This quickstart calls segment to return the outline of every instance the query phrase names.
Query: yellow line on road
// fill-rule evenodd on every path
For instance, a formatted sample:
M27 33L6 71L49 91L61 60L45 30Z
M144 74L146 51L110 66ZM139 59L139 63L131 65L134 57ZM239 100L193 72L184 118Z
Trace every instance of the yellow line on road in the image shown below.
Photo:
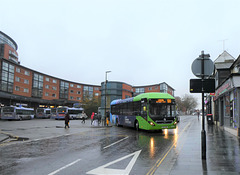
M19 137L20 136L15 136L15 135L5 132L4 132L0 130L0 134L3 134L9 136L10 139L11 137L11 140L5 142L0 144L0 146L3 146L7 144L8 143L9 143L13 141L17 141Z
M173 143L168 150L164 156L158 159L156 163L154 165L146 175L153 175L157 169L161 164L167 156L172 149L175 144L176 146L177 141L177 140L173 142ZM182 131L179 135L179 137L181 136L183 132L188 128L191 123L189 122Z

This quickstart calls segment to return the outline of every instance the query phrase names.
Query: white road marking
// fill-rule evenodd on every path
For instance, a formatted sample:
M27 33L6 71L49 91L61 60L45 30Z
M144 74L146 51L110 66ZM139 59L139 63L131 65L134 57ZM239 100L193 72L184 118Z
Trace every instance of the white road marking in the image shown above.
M59 169L47 175L53 175L68 167L71 166L81 160L82 159L77 159L77 160Z
M126 137L122 139L109 145L105 147L102 148L105 149L114 145L128 138L129 137Z
M133 153L123 157L111 162L99 167L88 172L87 173L87 174L102 175L128 175L133 167L133 166L135 163L141 151L140 149L139 151L137 151ZM117 169L105 168L107 167L118 162L128 158L131 157L132 155L133 157L126 168L124 169Z

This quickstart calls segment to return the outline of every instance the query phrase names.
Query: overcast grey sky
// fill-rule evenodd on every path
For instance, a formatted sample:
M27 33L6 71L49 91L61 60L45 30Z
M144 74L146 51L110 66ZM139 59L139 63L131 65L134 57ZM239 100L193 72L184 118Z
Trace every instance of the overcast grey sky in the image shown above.
M236 59L240 53L240 24L239 20L240 14L240 0L234 0L0 0L1 7L0 14L0 30L14 39L18 45L19 59L22 65L56 77L76 82L99 85L105 78L105 71L112 70L107 79L114 81L122 81L132 85L146 85L166 82L175 89L175 96L182 96L189 92L189 79L195 78L191 70L191 64L200 54L202 50L209 54L213 62L223 51L223 40L225 40L225 49Z

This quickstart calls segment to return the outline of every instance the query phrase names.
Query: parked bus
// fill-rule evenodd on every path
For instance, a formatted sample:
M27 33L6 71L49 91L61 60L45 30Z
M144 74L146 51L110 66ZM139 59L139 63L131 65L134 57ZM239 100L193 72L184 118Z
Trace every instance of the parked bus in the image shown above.
M65 117L66 112L67 114L68 107L58 107L56 110L56 118L54 118L58 120L59 119L64 119Z
M138 129L149 130L174 129L176 128L177 121L177 117L175 105L175 101L174 97L169 94L165 93L157 93L151 92L153 93L144 93L139 95L135 97L125 99L115 100L111 102L111 106L110 121L118 126L120 125L122 126L135 127L138 131Z
M78 117L82 117L80 115L82 114L83 110L83 108L68 108L68 112L70 117L70 119L81 119Z
M29 119L33 119L34 117L34 109L30 108L21 107L11 106L5 106L7 107L3 107L1 111L1 119L4 120L18 120Z
M50 118L51 116L51 109L49 108L37 108L36 111L36 118Z
M58 107L56 111L56 118L54 119L64 119L65 117L65 115L68 111L70 118L71 119L77 119L77 115L78 117L82 112L84 109L82 108L78 108L62 107Z

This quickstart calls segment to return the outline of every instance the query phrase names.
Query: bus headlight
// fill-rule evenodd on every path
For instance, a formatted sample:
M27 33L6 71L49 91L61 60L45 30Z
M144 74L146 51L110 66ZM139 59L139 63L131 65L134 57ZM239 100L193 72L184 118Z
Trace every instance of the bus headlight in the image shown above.
M175 125L178 123L175 121L174 124Z
M149 123L151 126L155 126L155 124L153 122L149 121Z

